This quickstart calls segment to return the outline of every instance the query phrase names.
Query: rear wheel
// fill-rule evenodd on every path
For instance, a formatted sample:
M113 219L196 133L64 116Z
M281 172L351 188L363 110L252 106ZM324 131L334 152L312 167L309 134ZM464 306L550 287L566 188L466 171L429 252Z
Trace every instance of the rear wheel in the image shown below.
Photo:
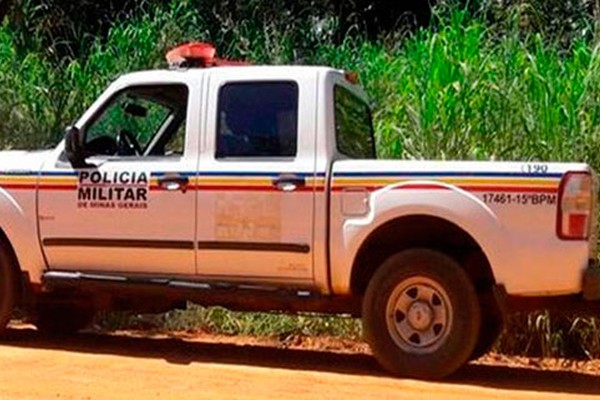
M442 253L427 249L414 249L401 252L387 259L374 275L368 286L363 303L363 321L365 336L380 364L392 373L403 376L426 379L438 379L450 375L463 365L473 353L480 329L480 309L475 290L467 274L454 260Z
M479 296L482 312L481 328L478 340L470 359L477 359L486 354L491 350L498 339L504 327L505 321L504 315L492 291L491 290L484 293Z
M0 335L5 331L14 310L17 301L19 288L18 283L18 272L14 265L14 258L10 251L6 249L6 247L0 245Z

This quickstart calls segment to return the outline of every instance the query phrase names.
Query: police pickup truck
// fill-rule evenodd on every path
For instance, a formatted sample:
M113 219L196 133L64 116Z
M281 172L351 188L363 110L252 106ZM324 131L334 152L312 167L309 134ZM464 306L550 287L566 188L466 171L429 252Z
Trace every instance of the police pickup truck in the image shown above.
M489 349L502 329L505 310L525 305L591 308L600 297L600 268L596 268L596 178L590 166L578 163L405 161L376 159L369 105L353 74L325 67L239 65L216 58L214 47L194 42L169 52L172 69L129 73L117 79L66 132L65 138L53 151L5 151L0 153L0 326L3 331L15 307L27 311L40 330L63 332L82 329L98 310L128 309L156 313L193 302L242 310L341 313L362 317L365 337L382 367L395 374L426 379L443 378Z

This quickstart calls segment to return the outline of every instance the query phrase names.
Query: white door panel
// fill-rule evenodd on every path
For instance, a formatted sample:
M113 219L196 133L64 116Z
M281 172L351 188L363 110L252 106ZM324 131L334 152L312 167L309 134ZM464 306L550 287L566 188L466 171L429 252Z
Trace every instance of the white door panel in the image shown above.
M196 193L193 187L198 161L198 97L183 82L144 82L108 89L106 99L81 127L85 152L92 155L86 160L92 167L74 170L63 155L43 166L38 201L40 217L40 234L45 256L51 269L164 274L195 274L195 251Z
M226 77L216 72L211 78L207 106L205 146L200 158L200 170L197 183L198 189L198 246L197 269L199 274L213 277L276 280L302 283L313 282L313 253L315 180L315 109L309 106L316 100L315 75L301 72L285 81L274 75L271 81L267 73L262 82L246 82L241 68L239 76L229 73ZM254 84L265 87L255 89L243 87ZM271 158L271 151L280 155ZM298 98L293 99L294 89Z
M195 192L191 190L166 190L158 184L166 171L170 177L194 170L193 162L180 161L172 162L130 162L108 161L96 169L75 171L58 168L43 173L39 197L40 217L40 230L45 253L49 266L56 269L191 274L195 272L194 237ZM114 176L125 172L131 176L137 174L138 182L125 179L115 181ZM88 179L90 175L108 177L100 181Z
M277 177L271 172L247 174L223 173L199 176L198 207L198 273L206 275L227 275L266 278L270 277L285 278L303 278L307 279L312 277L312 227L314 194L313 189L313 180L311 175L299 174L306 182L304 188L291 192L278 191L272 181ZM202 189L210 186L210 190Z

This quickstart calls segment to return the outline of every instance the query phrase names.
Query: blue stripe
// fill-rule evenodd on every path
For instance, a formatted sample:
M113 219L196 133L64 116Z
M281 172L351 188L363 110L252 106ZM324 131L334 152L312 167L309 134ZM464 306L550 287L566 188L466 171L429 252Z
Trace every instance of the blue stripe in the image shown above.
M321 176L325 176L325 173L297 172L287 172L283 171L279 172L254 172L250 171L246 172L236 171L227 172L207 171L202 171L198 172L192 171L157 171L155 172L151 172L151 177L160 177L169 174L177 174L189 177L192 177L197 175L204 176L226 177L230 176L237 177L276 177L287 174L294 174L302 177ZM0 171L0 175L15 176L39 176L37 175L56 177L71 177L78 176L78 171L53 171L31 172L9 171ZM122 170L116 169L109 172L117 172ZM138 172L145 172L141 168Z
M310 177L316 174L309 172L298 172L294 171L288 172L283 171L277 172L250 172L252 171L244 172L229 172L207 171L200 171L198 175L205 176L216 176L220 177L224 176L247 177L277 177L288 174L297 175L301 177Z
M544 174L536 173L512 172L460 172L452 171L446 172L404 171L386 172L363 171L359 172L336 172L333 177L484 177L548 178L561 178L564 173L548 173ZM283 171L277 172L235 171L224 172L214 171L202 171L198 172L190 171L159 171L150 173L152 177L159 177L169 174L175 173L189 177L193 177L197 175L211 177L276 177L287 174L292 174L304 177L310 177L314 176L323 177L327 174L321 172L317 173L307 172L287 172ZM78 175L78 171L53 171L31 172L9 171L0 171L0 175L13 176L38 176L72 177Z
M510 172L420 172L410 172L407 171L403 172L336 172L333 177L507 177L515 177L524 178L528 177L533 178L561 178L564 173L548 173L544 174L536 173Z
M176 174L182 176L189 177L193 177L197 175L198 174L194 172L180 171L165 171L161 172L151 172L151 177L162 177L166 175L171 175Z
M152 172L151 177L160 177L165 175L174 173L190 177L197 175L203 177L277 177L288 174L297 175L301 177L325 176L325 173L297 172L287 172L283 171L279 172L253 172L249 171L247 172L233 171L225 172L209 171L189 172L167 171L163 171L159 172Z
M1 173L0 171L0 175L9 176L36 176L40 173L38 172L32 172L12 171L2 171Z
M40 176L38 175L47 176L77 176L77 172L73 172L51 171L45 171L41 172L39 171L33 172L11 171L0 171L0 175L5 176L19 176L23 177L27 176L30 177Z
M78 171L42 171L40 174L43 176L67 176L69 177L78 175ZM39 173L35 173L31 175L36 175Z

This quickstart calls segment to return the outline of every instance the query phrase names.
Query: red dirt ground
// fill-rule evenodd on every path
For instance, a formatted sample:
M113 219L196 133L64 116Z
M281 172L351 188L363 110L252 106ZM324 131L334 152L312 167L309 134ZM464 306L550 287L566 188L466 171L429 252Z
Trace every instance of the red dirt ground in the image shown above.
M43 337L30 326L17 326L10 330L0 346L0 399L177 399L373 399L458 399L462 400L489 399L567 399L600 398L600 361L578 362L563 360L543 360L513 357L490 354L467 366L455 376L444 382L427 382L391 377L381 370L363 343L331 338L315 338L293 337L284 339L223 336L192 332L150 335L140 332L117 332L109 334L83 333L59 339Z

